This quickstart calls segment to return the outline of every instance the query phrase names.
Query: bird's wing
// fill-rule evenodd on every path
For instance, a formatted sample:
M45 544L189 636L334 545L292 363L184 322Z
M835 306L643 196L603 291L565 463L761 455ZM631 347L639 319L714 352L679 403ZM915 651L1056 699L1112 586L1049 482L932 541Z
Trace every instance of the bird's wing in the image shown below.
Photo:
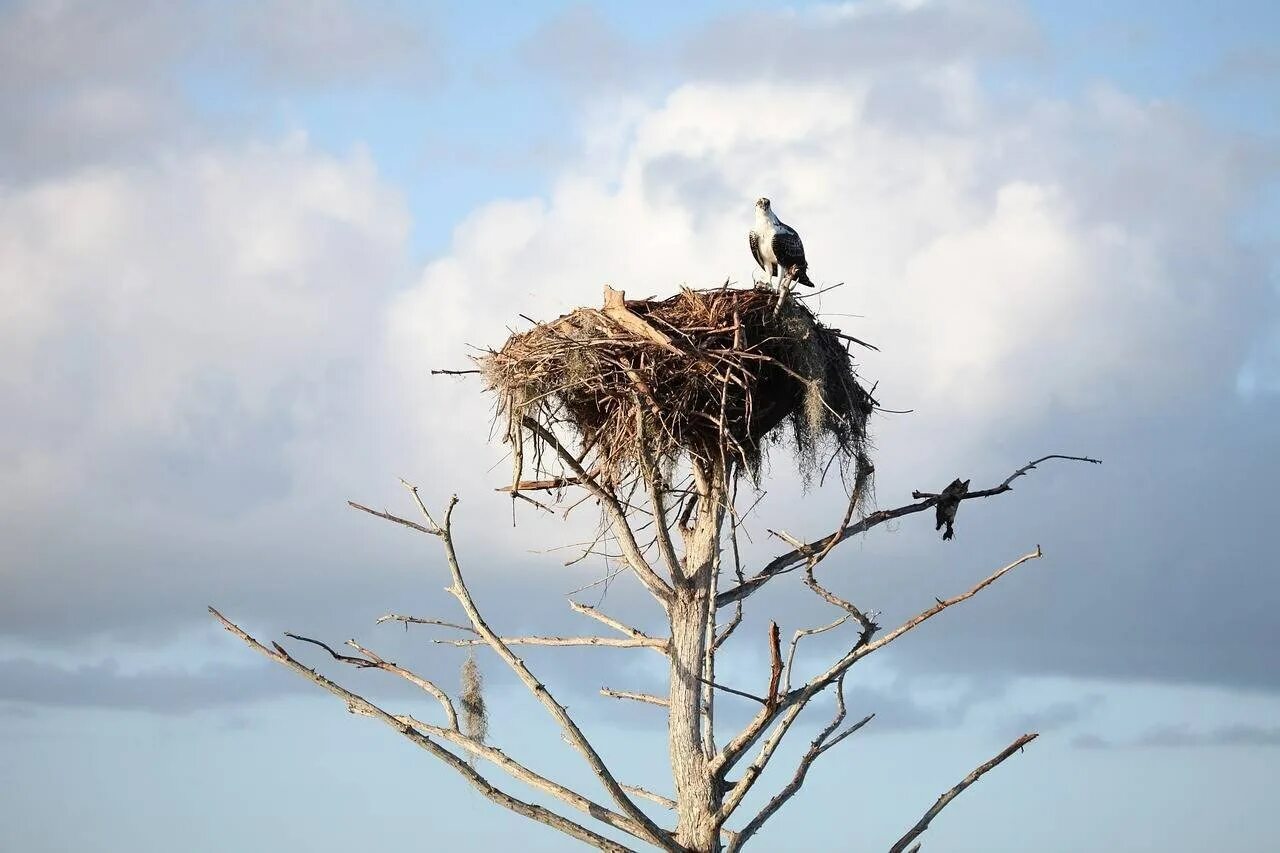
M798 265L803 271L807 266L803 244L797 232L788 226L782 225L776 230L773 240L773 252L780 266L789 270Z
M760 242L759 235L753 230L749 232L749 245L754 258L762 269L769 271L760 251Z

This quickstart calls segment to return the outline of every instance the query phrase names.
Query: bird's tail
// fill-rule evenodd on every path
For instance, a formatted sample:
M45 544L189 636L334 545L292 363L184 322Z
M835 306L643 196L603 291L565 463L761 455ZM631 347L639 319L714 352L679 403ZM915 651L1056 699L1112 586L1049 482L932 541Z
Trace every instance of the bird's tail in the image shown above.
M795 277L795 281L803 285L810 287L815 287L814 283L809 278L807 274L807 270L799 269Z

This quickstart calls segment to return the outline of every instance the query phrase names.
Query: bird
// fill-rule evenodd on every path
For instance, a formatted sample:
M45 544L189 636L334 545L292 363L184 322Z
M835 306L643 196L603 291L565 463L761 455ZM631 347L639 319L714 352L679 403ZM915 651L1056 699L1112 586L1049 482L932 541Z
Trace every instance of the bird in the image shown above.
M944 541L954 538L954 530L953 526L961 499L967 494L970 481L966 480L962 481L957 478L938 495L936 503L936 523L935 530L942 529L945 524L946 529L942 537Z
M781 222L772 210L770 199L762 197L756 201L755 223L748 236L750 249L756 261L769 276L770 283L777 274L781 288L793 281L809 287L815 287L807 273L807 264L802 241L796 230Z

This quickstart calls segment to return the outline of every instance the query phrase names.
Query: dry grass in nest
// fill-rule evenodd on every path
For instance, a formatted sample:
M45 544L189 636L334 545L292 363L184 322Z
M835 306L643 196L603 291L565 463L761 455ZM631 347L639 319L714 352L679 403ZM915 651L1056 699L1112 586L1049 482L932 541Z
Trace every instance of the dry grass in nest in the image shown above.
M497 395L499 416L515 454L515 489L526 475L546 475L537 443L527 459L523 418L530 417L551 431L568 426L581 440L583 467L617 488L635 476L645 454L661 463L673 464L685 457L708 463L724 460L732 470L757 474L766 444L789 421L800 469L807 477L817 470L820 449L830 449L846 468L850 462L867 471L867 420L876 403L858 380L848 347L853 338L823 325L803 303L787 297L779 306L777 293L766 288L685 290L665 300L624 300L623 294L608 288L603 309L583 308L510 337L500 350L477 358L489 389Z

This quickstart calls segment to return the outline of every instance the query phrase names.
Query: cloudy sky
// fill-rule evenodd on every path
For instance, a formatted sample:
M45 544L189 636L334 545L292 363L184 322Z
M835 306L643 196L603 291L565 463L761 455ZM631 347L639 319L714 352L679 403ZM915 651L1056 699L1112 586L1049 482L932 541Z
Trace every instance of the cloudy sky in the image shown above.
M930 829L926 851L1280 849L1273 809L1280 772L1280 580L1272 541L1280 468L1280 11L1271 3L864 0L844 4L650 3L62 2L0 1L0 762L0 849L19 851L333 851L407 845L473 850L571 849L561 836L494 808L438 763L238 645L207 618L210 603L266 638L288 630L362 642L453 686L462 655L373 620L388 610L457 619L436 544L345 509L346 498L410 510L397 477L414 480L435 506L456 491L464 566L492 624L509 633L586 631L562 595L606 575L603 561L562 565L588 520L548 521L492 492L508 473L477 383L429 376L533 318L596 302L606 281L639 296L751 277L744 235L760 194L804 234L815 280L845 284L812 301L826 320L880 346L861 363L885 407L913 412L876 418L877 504L889 508L960 476L986 487L1041 453L1088 453L1106 464L1045 466L1000 498L962 508L955 542L941 543L920 516L847 543L825 564L829 584L894 622L1040 544L1046 555L853 671L850 713L878 718L832 753L758 839L760 849L882 850L970 768L1028 729L1042 738L965 795ZM528 654L625 779L662 789L663 735L654 714L594 696L598 687L659 690L662 673L629 651ZM765 526L811 538L828 531L844 505L838 486L803 490L782 450L774 454L747 557L757 566L776 551ZM497 744L570 782L584 780L581 763L492 659L484 658ZM720 670L728 683L763 684L763 625L776 618L786 632L830 620L790 577L756 598ZM632 582L579 595L657 632L661 619ZM344 672L348 684L399 709L429 713L418 697L365 672ZM824 634L807 649L814 667L851 638ZM783 783L790 751L760 793Z

